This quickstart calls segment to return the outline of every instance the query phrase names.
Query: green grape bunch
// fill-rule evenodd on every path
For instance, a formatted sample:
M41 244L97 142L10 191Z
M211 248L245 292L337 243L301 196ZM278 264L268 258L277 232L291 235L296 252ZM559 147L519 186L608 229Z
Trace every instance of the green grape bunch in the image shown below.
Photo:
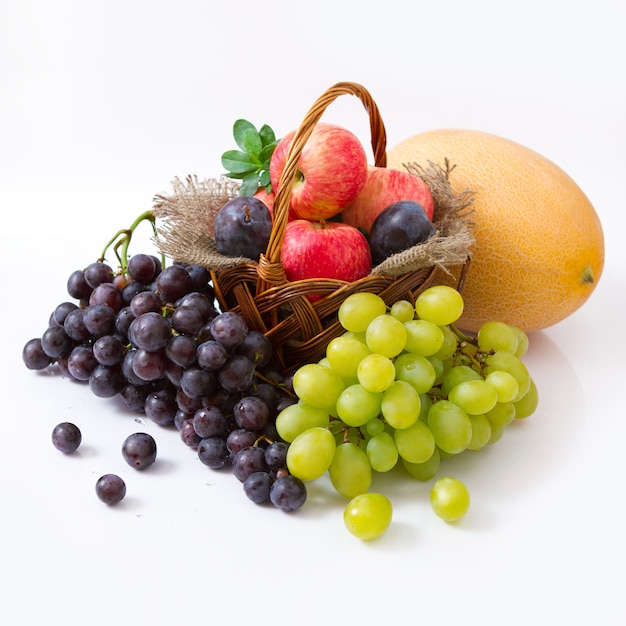
M445 458L468 451L477 451L498 441L509 423L533 415L538 403L537 387L522 359L529 346L528 336L520 329L497 321L484 323L475 337L466 335L455 326L465 307L461 293L449 286L437 285L423 291L413 304L404 299L388 307L379 295L367 292L352 294L342 304L337 314L344 333L330 341L320 362L303 365L293 375L293 388L299 402L284 409L275 420L278 434L291 445L286 461L289 473L306 482L327 474L334 489L349 500L343 515L349 532L364 540L374 539L386 531L391 521L392 507L385 495L370 492L375 474L388 472L400 465L407 475L425 482L438 475ZM469 492L457 478L440 478L430 493L433 512L446 521L457 521L469 510Z

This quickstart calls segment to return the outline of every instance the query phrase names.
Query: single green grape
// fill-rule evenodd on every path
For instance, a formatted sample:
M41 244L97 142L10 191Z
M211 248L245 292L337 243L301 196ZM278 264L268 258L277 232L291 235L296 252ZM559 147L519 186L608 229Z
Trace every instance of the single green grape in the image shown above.
M491 436L491 425L488 419L485 415L468 415L472 428L472 434L470 442L467 447L470 450L477 451L482 449L489 443Z
M379 415L381 411L382 392L374 393L367 390L360 384L354 384L345 388L340 394L336 404L336 414L346 425L356 427L362 426Z
M349 532L359 539L368 541L379 537L387 530L392 521L393 509L391 501L382 494L370 492L358 495L349 502L344 511L344 523Z
M435 356L428 356L427 359L433 367L435 371L435 382L441 379L446 370L446 366L442 360Z
M491 425L500 426L505 426L511 423L514 419L516 415L516 409L514 403L510 402L498 403L489 411L485 415Z
M486 366L483 373L487 375L495 371L504 371L509 373L518 381L519 390L515 400L519 400L524 397L530 388L531 378L527 368L520 358L508 352L498 351L486 357Z
M286 406L277 416L275 422L276 429L280 437L286 442L290 443L301 433L316 426L325 428L328 427L330 420L328 410L311 406L301 402Z
M434 452L428 460L422 463L412 463L401 457L401 462L408 473L415 478L421 481L427 481L434 477L438 472L440 468L441 456L438 448L435 448Z
M514 330L506 323L498 321L489 321L482 324L477 333L477 340L479 348L483 351L503 351L515 354L518 348L518 337Z
M451 454L458 454L467 448L471 442L472 432L472 426L469 417L459 406L448 400L438 400L432 404L428 414L427 424L435 439L436 445L442 450Z
M504 425L490 422L491 433L488 444L491 445L495 443L501 439L504 433L505 427Z
M386 313L386 305L383 299L376 294L365 292L359 292L350 295L343 301L338 310L338 319L343 328L349 331L360 332L364 332L372 320L376 317Z
M529 389L525 396L519 400L514 402L516 413L516 418L522 419L528 417L534 413L538 405L539 399L538 390L536 384L532 378L531 379Z
M412 463L424 463L431 457L435 449L435 439L425 422L419 420L407 428L394 430L394 440L400 457Z
M420 395L430 391L436 379L436 372L431 362L426 357L419 355L406 352L397 357L394 363L396 374L396 380L402 380L412 385Z
M429 321L421 319L413 319L403 324L407 334L405 349L408 352L425 356L435 355L442 347L444 342L444 334L440 327Z
M315 427L307 430L296 437L290 444L287 451L286 462L290 473L303 481L312 481L323 475L329 468L334 457L336 446L335 437L327 428Z
M345 384L340 376L332 369L316 363L302 365L294 374L292 383L294 391L300 400L309 405L334 411L337 399L345 387Z
M358 365L363 358L371 353L367 345L355 338L342 336L330 340L326 349L326 357L332 369L344 379L356 378Z
M345 497L352 498L359 494L364 493L370 488L372 480L372 470L370 462L365 451L355 443L349 441L336 446L332 460L328 469L331 482L336 491Z
M516 378L508 372L495 370L486 375L485 381L496 390L498 402L504 403L513 401L519 394L519 385Z
M391 470L397 463L399 456L398 450L393 437L387 431L382 431L371 437L368 441L366 447L366 452L372 469L378 472L386 472Z
M402 352L406 344L407 334L404 325L396 318L389 314L382 314L371 321L366 331L366 343L372 353L380 354L389 358L395 357Z
M480 374L472 368L466 365L457 365L449 368L448 370L444 372L442 384L442 392L447 395L451 389L462 382L470 380L483 380Z
M435 357L443 361L450 359L455 353L458 347L458 338L448 325L440 326L443 336L443 343L438 352L433 355Z
M470 505L470 495L466 486L458 479L451 477L442 477L435 482L430 492L430 500L432 508L436 515L447 522L454 522L459 520L468 512Z
M393 361L389 358L380 354L373 353L363 358L359 364L357 371L357 378L360 384L367 390L374 393L382 392L389 388L393 383L395 379L395 369Z
M470 380L464 381L453 387L449 392L448 399L466 412L464 413L476 415L487 413L496 405L498 398L496 390L484 380Z
M385 420L392 428L399 429L407 428L413 424L418 420L420 412L420 396L413 386L406 382L402 381L395 381L389 388L384 391L381 403L381 411Z
M399 300L392 305L390 309L390 314L396 318L403 323L413 319L415 315L415 312L413 304L407 300Z
M529 345L529 339L527 334L520 328L515 326L511 326L512 331L516 334L518 341L518 346L515 354L518 358L523 356L527 352Z
M428 413L433 403L433 401L430 396L426 393L420 395L420 412L419 419L427 423L428 417Z
M362 429L367 436L372 437L385 431L385 425L383 421L378 417L375 418L371 419L366 423Z
M418 295L415 305L416 315L421 319L430 321L439 326L443 326L452 324L460 318L463 312L464 306L463 298L459 292L451 287L443 285L437 285L428 288Z

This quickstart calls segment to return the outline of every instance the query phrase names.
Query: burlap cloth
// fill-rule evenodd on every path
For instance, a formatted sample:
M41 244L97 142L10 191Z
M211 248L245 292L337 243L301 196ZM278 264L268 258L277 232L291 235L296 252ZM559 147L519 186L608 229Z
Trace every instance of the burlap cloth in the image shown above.
M224 256L217 249L213 236L213 220L218 210L228 201L239 194L239 183L224 177L200 180L195 176L188 176L185 181L176 178L172 184L174 193L155 195L153 206L154 215L160 220L157 227L156 244L163 254L177 261L200 265L216 270L254 262L249 258ZM454 167L446 160L442 166L431 162L423 167L416 163L406 164L406 168L410 173L423 179L432 191L435 208L433 220L437 232L427 241L390 257L372 269L372 274L397 276L424 268L436 266L447 272L448 267L460 265L466 261L474 240L471 227L471 206L475 193L469 189L455 195L448 180Z

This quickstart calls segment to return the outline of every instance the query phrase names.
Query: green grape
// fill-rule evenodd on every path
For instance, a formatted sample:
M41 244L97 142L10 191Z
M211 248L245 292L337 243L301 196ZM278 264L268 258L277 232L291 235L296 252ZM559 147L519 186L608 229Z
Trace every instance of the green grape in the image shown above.
M477 335L477 340L479 348L483 351L503 351L515 354L518 348L518 337L511 327L504 322L494 321L484 322L479 329Z
M386 531L392 521L393 509L391 501L384 495L377 493L365 493L355 497L349 502L344 511L344 523L349 532L359 539L368 541L379 537Z
M406 344L407 334L404 325L397 319L388 313L377 317L368 325L366 332L366 343L372 353L380 354L389 358L395 357L402 352Z
M485 415L468 415L472 426L472 436L467 448L470 450L476 451L480 450L489 443L491 436L491 424Z
M462 382L470 380L483 380L480 374L472 368L466 365L458 365L450 368L444 373L442 384L442 392L447 395L450 391L453 388Z
M470 506L470 495L466 486L458 479L451 477L442 477L435 482L430 492L430 500L432 508L436 515L445 521L450 522L458 521L466 514Z
M533 414L537 408L539 399L538 394L538 390L533 379L531 378L529 389L527 393L524 397L514 403L516 414L516 418L523 419Z
M444 341L444 334L440 327L430 321L419 319L413 319L403 324L407 334L405 346L405 351L425 356L429 356L435 354L442 348Z
M394 439L399 455L404 459L413 463L424 463L431 457L435 449L435 439L425 422L419 420L407 428L394 431Z
M432 387L436 379L436 373L434 367L426 357L410 353L403 353L397 357L394 363L396 374L396 380L401 380L407 382L413 386L419 394L427 393Z
M323 475L330 467L336 451L336 444L334 435L327 428L315 427L306 430L300 434L291 442L287 451L286 461L288 470L291 474L304 481L312 481Z
M448 399L461 408L468 414L476 415L486 413L492 409L496 404L498 399L496 390L483 379L464 381L453 387L448 394Z
M382 298L376 294L364 292L359 292L349 295L342 303L338 311L338 319L343 328L349 331L358 332L364 332L372 320L378 316L386 313L386 305Z
M327 410L311 406L300 402L288 406L281 411L276 417L275 426L280 437L286 442L290 443L301 433L310 428L317 427L328 427L329 423L329 414Z
M452 324L458 320L463 312L464 304L463 299L460 293L451 287L443 285L436 285L425 290L417 297L415 305L417 316L421 319L430 321L439 326L443 326Z
M471 441L472 433L471 421L468 416L459 406L448 400L439 400L434 402L429 411L428 416L427 424L435 439L436 445L442 450L451 454L457 454L466 449Z
M516 415L516 409L514 403L510 402L505 403L498 403L489 411L485 415L492 426L505 426L511 423L514 419Z
M356 378L358 365L363 358L371 353L366 344L362 343L357 339L349 337L341 336L331 340L327 346L326 351L326 357L332 369L345 379L349 379Z
M398 450L393 437L389 433L382 431L369 439L366 448L366 453L372 469L378 472L386 472L391 470L397 463L399 456Z
M498 351L486 357L486 366L484 370L485 376L494 371L504 371L510 373L517 381L520 388L515 400L519 400L525 396L530 387L531 378L528 371L524 363L517 357L510 353L502 351Z
M415 314L414 306L407 300L399 300L392 305L390 309L390 314L396 318L403 323L413 319Z
M337 399L345 387L345 384L340 376L333 370L316 363L302 365L294 374L292 383L294 391L298 397L304 402L309 405L334 411Z
M420 412L420 396L416 390L410 384L403 381L395 381L389 388L384 391L381 404L381 412L386 422L393 428L398 429L407 428L418 420Z
M504 403L513 401L519 393L519 384L513 375L508 372L495 370L486 375L485 382L487 383L495 389L497 393L498 402Z
M420 410L419 419L426 423L428 418L428 413L433 403L433 401L428 394L424 393L425 394L420 394L420 405L421 403Z
M445 371L445 366L444 362L437 357L433 356L426 356L427 360L431 363L435 371L435 381L439 380L443 375Z
M392 385L395 379L395 369L393 361L389 358L379 354L370 354L363 358L357 369L357 374L358 382L367 390L374 393L383 392Z
M355 339L359 341L364 344L366 344L366 336L365 331L359 332L350 331L346 331L340 336Z
M490 423L491 429L491 435L488 444L491 445L495 443L500 440L503 435L505 428L503 424Z
M435 448L434 452L428 460L422 463L412 463L402 458L401 459L403 465L409 474L421 481L427 481L434 477L439 471L441 460L441 456L438 448Z
M348 426L357 427L362 426L379 415L381 411L382 392L377 393L373 393L367 390L357 383L349 386L344 389L337 400L336 407L337 416Z
M521 329L515 326L510 326L511 330L516 334L518 341L518 346L515 354L518 358L523 356L527 352L529 345L529 339L527 334Z
M345 442L336 447L329 469L329 474L331 482L336 491L345 497L352 498L359 494L364 493L370 488L372 480L372 467L365 451L354 442Z
M433 355L435 357L443 361L450 359L455 353L458 347L458 338L448 325L440 326L439 327L443 335L443 343L438 352Z
M378 417L375 418L371 419L366 423L362 429L367 436L372 437L385 431L385 425L383 421Z

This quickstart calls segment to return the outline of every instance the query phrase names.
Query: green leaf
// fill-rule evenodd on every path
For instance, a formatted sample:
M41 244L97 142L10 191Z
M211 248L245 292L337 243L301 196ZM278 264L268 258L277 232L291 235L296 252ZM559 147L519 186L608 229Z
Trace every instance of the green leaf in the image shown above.
M251 196L255 194L258 190L259 184L259 177L257 172L253 172L255 173L251 173L244 178L239 192L241 196Z
M258 171L260 164L257 160L253 160L251 156L248 153L235 150L231 150L223 153L221 160L222 161L222 165L228 172L235 173L245 173L254 171Z
M266 124L264 124L259 131L260 136L264 147L272 144L276 143L276 139L275 134L271 127Z
M250 155L258 155L261 151L263 147L262 141L260 136L256 129L246 129L241 137L244 148Z
M235 141L241 150L246 151L245 145L243 139L245 132L249 130L254 130L252 131L257 132L256 127L250 122L244 119L239 119L234 122L233 128L233 134Z
M276 147L276 144L271 144L264 147L260 152L258 156L262 167L265 169L269 169L269 166L272 155Z
M259 185L265 188L268 193L271 191L271 181L269 171L265 170L264 170L260 173L259 180Z

